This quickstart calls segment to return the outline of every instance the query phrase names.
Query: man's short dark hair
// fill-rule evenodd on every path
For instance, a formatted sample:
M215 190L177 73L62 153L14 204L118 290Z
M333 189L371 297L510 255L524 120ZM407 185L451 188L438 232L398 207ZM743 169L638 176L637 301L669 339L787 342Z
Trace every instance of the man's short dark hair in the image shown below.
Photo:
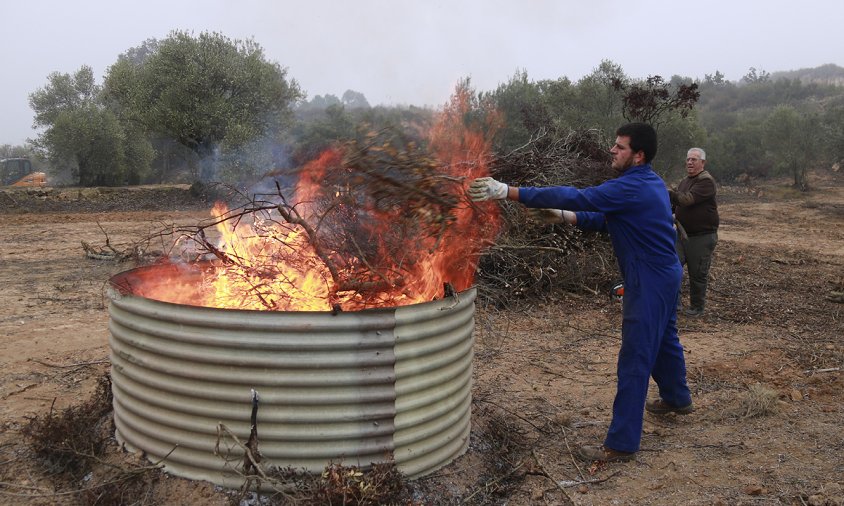
M634 153L644 151L645 163L650 163L656 155L657 149L657 135L655 130L649 124L633 122L619 127L616 132L616 136L624 136L630 138L630 147Z

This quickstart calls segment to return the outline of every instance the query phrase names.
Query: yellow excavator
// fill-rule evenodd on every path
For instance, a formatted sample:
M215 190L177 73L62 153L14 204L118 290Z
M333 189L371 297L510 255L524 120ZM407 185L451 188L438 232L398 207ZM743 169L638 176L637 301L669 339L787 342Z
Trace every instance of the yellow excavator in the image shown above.
M33 172L30 160L26 158L7 158L0 160L0 186L31 187L43 187L47 184L45 172Z

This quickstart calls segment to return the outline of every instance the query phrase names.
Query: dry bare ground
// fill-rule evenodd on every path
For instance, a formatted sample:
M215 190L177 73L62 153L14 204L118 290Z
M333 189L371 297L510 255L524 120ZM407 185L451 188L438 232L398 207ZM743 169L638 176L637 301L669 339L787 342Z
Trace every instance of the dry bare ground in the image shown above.
M408 483L417 504L743 504L844 505L844 306L833 294L844 290L844 180L841 173L815 174L815 188L806 195L789 190L782 182L722 189L720 242L717 248L707 314L695 319L680 316L679 325L697 410L687 417L646 415L642 447L635 462L614 464L578 463L571 454L577 445L600 443L610 420L620 328L620 307L606 296L572 295L551 304L508 310L479 307L476 318L475 374L472 434L468 453L434 474ZM208 215L201 205L180 203L178 195L164 199L154 189L133 192L130 205L108 191L98 195L41 195L27 213L23 193L0 194L0 365L0 504L32 504L134 502L150 504L227 504L231 497L211 485L150 474L130 499L88 490L97 476L64 483L48 475L23 434L33 418L87 402L109 369L107 315L102 287L110 276L133 265L85 258L80 242L103 245L105 230L113 246L129 245L167 222L194 223ZM112 466L142 470L146 464L112 447L104 459Z

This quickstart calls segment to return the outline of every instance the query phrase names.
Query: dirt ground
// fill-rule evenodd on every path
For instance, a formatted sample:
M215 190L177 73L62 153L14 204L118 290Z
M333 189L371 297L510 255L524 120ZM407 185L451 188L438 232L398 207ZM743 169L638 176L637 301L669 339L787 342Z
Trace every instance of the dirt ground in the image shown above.
M572 295L553 303L506 311L477 307L472 434L468 453L437 472L409 483L418 504L598 504L734 504L843 505L844 497L844 305L832 293L844 291L844 173L815 174L813 190L805 194L790 190L784 181L720 189L721 226L706 314L699 318L678 317L696 411L688 416L645 416L642 448L634 462L600 465L577 462L571 454L578 445L600 443L610 421L621 320L619 304L602 295ZM87 485L59 483L42 470L21 432L32 418L85 402L109 369L108 324L104 286L110 276L132 267L132 263L87 259L80 242L103 246L106 234L117 250L172 222L190 225L208 216L205 206L176 191L163 198L152 188L132 194L133 205L107 191L100 195L60 193L33 195L3 192L0 201L0 504L71 504L83 502L75 491ZM163 476L157 482L147 504L226 504L230 497L211 485ZM118 465L135 461L114 449Z

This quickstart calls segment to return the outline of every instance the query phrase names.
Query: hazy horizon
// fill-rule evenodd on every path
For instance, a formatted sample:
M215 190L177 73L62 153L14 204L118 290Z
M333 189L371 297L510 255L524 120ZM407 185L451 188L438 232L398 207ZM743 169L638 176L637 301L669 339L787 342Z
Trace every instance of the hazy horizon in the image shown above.
M278 62L310 97L331 94L339 97L348 89L363 93L371 105L398 105L439 106L446 102L458 80L468 77L478 91L489 91L522 70L533 80L567 78L576 81L591 72L605 59L620 65L630 78L677 75L700 79L719 70L729 81L739 81L751 67L771 73L844 63L841 49L844 38L838 25L844 17L844 2L809 0L796 9L792 2L770 1L761 8L756 4L716 0L704 6L681 5L661 0L646 0L632 4L611 0L598 0L584 4L547 0L528 0L518 3L501 0L413 1L364 0L338 3L322 0L307 2L248 0L235 3L222 0L170 2L151 0L142 4L96 0L62 3L34 0L26 2L3 2L0 15L6 21L7 40L16 41L3 51L2 64L5 74L0 95L5 120L0 127L0 144L20 145L35 135L28 95L45 86L50 72L73 73L85 64L92 67L98 84L120 54L150 38L163 39L174 30L219 32L232 39L252 39L262 47L267 60Z

